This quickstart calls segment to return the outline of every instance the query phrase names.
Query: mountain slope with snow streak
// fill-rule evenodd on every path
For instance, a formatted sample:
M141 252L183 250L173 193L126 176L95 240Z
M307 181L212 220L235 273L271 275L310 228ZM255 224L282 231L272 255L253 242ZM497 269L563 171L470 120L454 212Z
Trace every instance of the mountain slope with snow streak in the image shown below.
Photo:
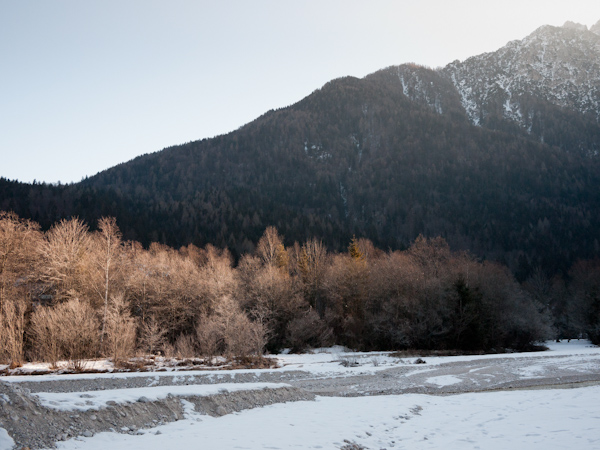
M453 82L461 97L461 102L473 124L483 124L489 116L499 115L529 130L533 127L536 111L529 106L533 97L559 107L568 109L600 119L600 33L600 22L589 30L584 26L567 22L563 27L543 26L524 39L510 42L499 50L470 58L463 62L456 61L443 68L442 73Z

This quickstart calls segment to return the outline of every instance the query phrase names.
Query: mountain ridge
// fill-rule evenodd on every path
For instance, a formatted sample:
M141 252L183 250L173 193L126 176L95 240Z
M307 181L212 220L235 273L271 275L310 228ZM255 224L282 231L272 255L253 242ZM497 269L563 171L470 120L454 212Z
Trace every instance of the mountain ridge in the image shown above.
M489 114L493 113L485 95L494 94L495 87L499 91L490 102L497 102L501 98L505 117L520 123L526 127L531 126L531 119L526 112L521 112L518 98L511 104L513 92L517 97L525 93L534 93L552 104L595 116L596 120L600 119L600 81L598 77L600 70L600 35L588 31L570 27L554 27L546 25L541 27L522 40L512 41L497 51L472 57L462 62L454 62L442 69L453 81L462 98L463 105L473 123L478 124Z
M157 241L172 245L207 244L228 247L237 255L251 250L267 225L276 225L289 244L316 236L333 249L344 250L353 234L366 237L382 248L405 248L417 235L442 236L456 249L469 250L479 257L504 262L516 273L526 273L537 265L552 273L564 270L577 259L600 256L600 197L599 124L600 36L572 25L565 27L541 27L521 41L512 41L500 49L434 70L413 64L388 67L362 78L344 77L333 80L289 107L273 110L227 134L171 147L136 158L53 193L34 186L24 196L22 187L0 186L0 209L8 208L46 224L63 216L78 215L93 223L101 215L116 215L126 237L147 243ZM560 78L569 72L576 78Z

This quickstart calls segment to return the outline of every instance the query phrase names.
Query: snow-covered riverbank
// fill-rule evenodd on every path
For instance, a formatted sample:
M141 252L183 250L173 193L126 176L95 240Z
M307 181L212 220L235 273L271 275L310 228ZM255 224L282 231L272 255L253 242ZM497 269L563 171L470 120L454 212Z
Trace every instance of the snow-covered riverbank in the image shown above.
M0 377L0 450L10 449L16 441L17 446L43 447L58 441L59 448L82 449L139 447L152 449L172 445L215 449L312 448L348 449L415 448L600 448L600 351L586 341L548 343L550 350L545 352L443 357L424 357L425 363L415 364L415 358L397 358L384 353L351 353L337 347L306 355L277 355L278 369L255 370L85 374Z
M185 419L147 431L138 436L109 433L102 433L91 438L79 438L58 444L60 449L113 450L139 448L160 450L174 446L178 448L235 449L339 449L350 443L358 444L353 448L386 449L398 448L411 449L524 449L589 449L600 448L600 386L585 388L461 394L449 396L438 396L415 394L350 398L320 397L315 401L273 405L216 418L188 412Z

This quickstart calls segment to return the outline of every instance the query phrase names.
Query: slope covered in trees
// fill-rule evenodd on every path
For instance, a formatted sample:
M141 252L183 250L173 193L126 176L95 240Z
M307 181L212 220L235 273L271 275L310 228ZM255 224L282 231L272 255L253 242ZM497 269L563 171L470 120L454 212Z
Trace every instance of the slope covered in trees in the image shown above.
M569 147L550 146L516 135L473 127L458 114L442 115L407 100L398 84L382 75L364 80L338 79L290 109L274 112L228 136L168 150L98 176L92 183L126 191L147 189L157 210L172 218L166 229L188 231L192 223L203 228L208 240L243 252L244 239L255 240L263 227L273 223L295 241L313 235L322 237L332 248L340 250L352 234L366 236L384 248L404 248L420 234L445 237L455 249L469 249L480 256L507 261L515 271L519 269L519 257L525 256L527 265L541 265L552 271L565 268L576 257L591 257L590 251L598 251L599 199L594 186L598 186L600 171L598 159ZM169 180L183 180L175 186Z
M155 241L177 247L185 245L228 247L236 259L252 250L266 226L277 226L289 245L316 236L331 250L342 252L353 235L368 238L381 249L406 250L418 236L443 237L454 251L468 250L475 256L507 265L521 282L540 268L548 276L564 273L579 259L591 259L600 255L600 124L592 108L597 102L598 63L584 59L596 55L599 36L591 31L546 26L522 41L516 41L497 51L437 70L411 65L391 67L360 79L350 77L334 80L294 105L267 114L227 135L181 145L139 157L71 186L27 185L0 179L0 207L39 222L44 230L60 219L77 216L94 225L101 216L117 216L124 236L148 246ZM560 79L567 66L580 78ZM544 52L555 41L558 52ZM544 79L548 71L554 78Z

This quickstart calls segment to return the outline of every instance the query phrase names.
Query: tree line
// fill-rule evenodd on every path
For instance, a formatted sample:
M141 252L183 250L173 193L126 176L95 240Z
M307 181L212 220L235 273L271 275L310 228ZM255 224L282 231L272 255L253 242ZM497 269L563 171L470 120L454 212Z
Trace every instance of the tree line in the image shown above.
M101 217L94 232L79 218L63 219L43 233L37 223L10 212L0 212L0 362L17 366L28 360L49 361L69 360L76 366L86 358L111 357L116 364L136 354L160 352L173 357L258 355L287 348L297 351L338 343L359 350L446 349L481 351L525 350L550 337L576 337L586 335L598 342L600 335L600 262L583 260L572 267L570 280L548 279L539 271L520 285L507 268L499 264L476 259L467 253L451 251L444 239L418 237L407 250L383 252L366 239L352 239L345 252L332 253L316 237L287 246L275 227L267 227L252 253L243 254L236 264L228 251L207 244L203 249L190 244L177 249L153 242L146 248L134 241L125 241L114 218Z

